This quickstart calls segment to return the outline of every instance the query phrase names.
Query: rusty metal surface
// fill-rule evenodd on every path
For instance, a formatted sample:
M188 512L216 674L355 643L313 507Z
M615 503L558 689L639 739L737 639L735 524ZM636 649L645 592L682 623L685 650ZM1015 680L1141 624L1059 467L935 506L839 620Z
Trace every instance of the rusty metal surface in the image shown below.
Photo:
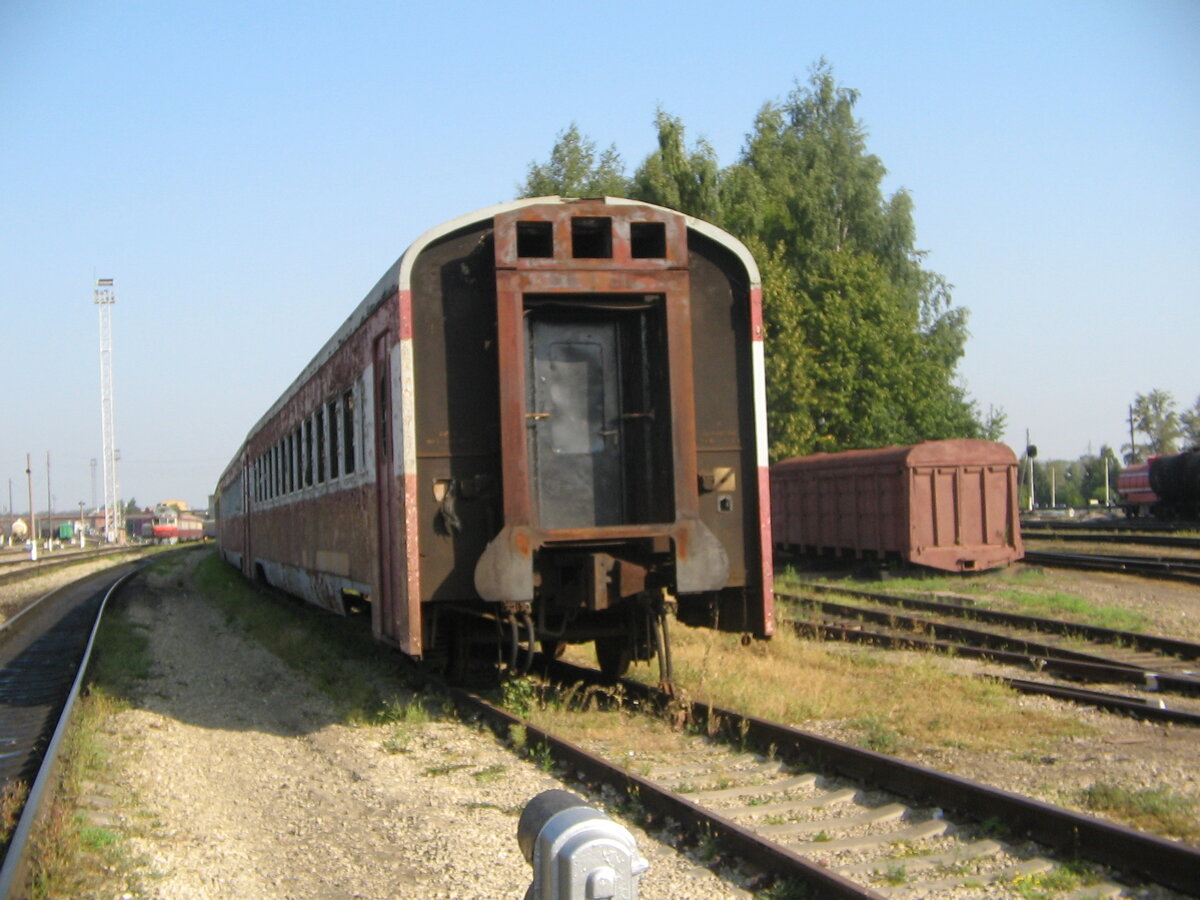
M1012 562L1023 557L1017 505L1017 462L1011 450L1002 444L973 440L949 440L897 447L800 457L777 463L771 472L774 543L778 546L879 558L898 556L912 563L952 571L983 570Z
M767 520L756 441L760 373L761 311L755 306L757 274L744 248L718 230L669 210L629 201L547 199L509 204L462 217L429 231L399 259L254 428L218 484L221 554L250 577L261 577L336 610L346 590L370 596L376 635L415 656L423 653L429 602L480 608L483 600L529 601L537 591L536 554L578 545L606 553L605 542L629 542L624 571L657 567L704 606L714 597L729 611L722 625L770 634L770 547L761 538ZM643 344L629 369L647 366L646 408L621 409L621 429L641 429L640 447L652 463L625 488L630 500L615 524L546 527L536 512L530 464L527 319L538 303L605 311L641 323ZM339 429L347 386L355 398L357 464L351 473L335 465L349 432ZM325 462L324 477L292 485L310 458ZM732 477L712 482L718 469Z

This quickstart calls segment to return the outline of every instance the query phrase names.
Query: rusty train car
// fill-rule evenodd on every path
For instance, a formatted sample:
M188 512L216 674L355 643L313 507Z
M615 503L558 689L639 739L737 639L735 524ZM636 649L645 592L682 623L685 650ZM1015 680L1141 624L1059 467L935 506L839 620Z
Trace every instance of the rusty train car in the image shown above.
M1017 486L1017 460L1011 449L1002 444L979 440L941 440L907 446L814 455L781 461L770 469L774 545L779 550L857 559L900 560L909 564L956 572L986 570L1022 559Z
M517 671L527 667L537 643L552 652L566 643L593 642L603 670L618 675L633 661L657 658L669 677L668 616L765 637L774 629L760 284L755 262L740 241L709 224L661 207L611 198L572 200L550 197L513 202L463 216L426 232L400 257L251 432L217 484L218 538L222 556L244 573L339 613L352 599L368 601L376 638L457 674L480 644Z

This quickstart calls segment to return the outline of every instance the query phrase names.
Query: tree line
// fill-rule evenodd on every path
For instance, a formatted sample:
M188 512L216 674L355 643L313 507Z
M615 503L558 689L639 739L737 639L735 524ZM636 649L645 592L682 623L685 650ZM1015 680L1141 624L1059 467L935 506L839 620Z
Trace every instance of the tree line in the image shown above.
M859 94L837 82L829 65L821 59L783 100L762 105L736 161L722 168L712 147L703 138L687 145L685 123L661 109L656 114L657 148L629 175L615 145L602 151L573 124L558 134L548 161L530 163L520 196L620 196L662 205L717 224L746 243L762 273L771 460L810 453L961 437L998 438L1005 428L1004 412L990 408L985 414L969 396L956 375L967 337L967 309L952 303L951 284L924 266L925 253L917 248L911 196L902 189L886 197L881 186L887 169L867 148L865 128L854 112Z

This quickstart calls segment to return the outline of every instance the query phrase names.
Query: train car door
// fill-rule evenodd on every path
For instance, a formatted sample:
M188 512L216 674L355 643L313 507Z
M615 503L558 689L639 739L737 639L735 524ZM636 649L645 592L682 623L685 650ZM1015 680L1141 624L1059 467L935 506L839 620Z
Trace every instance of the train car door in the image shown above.
M373 351L374 397L374 436L375 442L378 581L372 601L373 628L377 634L397 643L402 637L401 623L397 621L397 578L398 488L395 477L393 455L391 366L389 352L391 344L389 333L385 333L375 340Z
M534 315L528 316L528 421L533 430L529 443L532 500L541 529L564 529L621 524L624 520L624 489L620 440L620 384L617 324L611 320Z

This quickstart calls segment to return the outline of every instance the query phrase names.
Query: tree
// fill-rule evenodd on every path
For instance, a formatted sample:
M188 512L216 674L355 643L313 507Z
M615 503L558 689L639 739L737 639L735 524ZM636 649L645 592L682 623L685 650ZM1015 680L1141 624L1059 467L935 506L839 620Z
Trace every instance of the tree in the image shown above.
M784 102L762 107L739 161L721 174L721 224L758 248L767 248L789 277L763 281L768 377L772 459L808 452L994 433L1003 423L1003 412L991 412L986 424L953 376L966 342L966 310L952 306L950 287L941 276L922 268L923 252L916 250L911 198L904 190L885 198L880 185L886 171L879 158L867 151L865 129L853 114L858 92L839 86L824 60L815 65L806 84L797 84ZM809 378L796 383L799 368L808 369Z
M660 108L657 112L658 149L645 160L632 179L632 194L638 199L685 212L708 221L717 222L721 221L719 185L721 176L715 152L703 138L697 141L692 151L687 151L684 144L685 129L680 119L670 116Z
M657 149L645 159L627 185L631 197L669 207L714 222L744 240L759 264L763 285L771 459L813 452L954 437L997 437L1004 426L1004 411L990 410L984 418L956 379L955 371L965 349L967 311L951 302L951 287L942 276L923 268L924 253L916 249L911 197L903 190L885 198L881 186L886 171L880 159L867 151L865 130L853 113L859 94L838 84L823 59L783 102L763 105L737 162L722 170L710 145L701 138L688 149L683 122L659 108L656 115ZM559 135L548 164L531 164L522 193L596 194L588 186L617 176L615 148L597 163L593 145L574 125Z
M1174 453L1180 438L1184 436L1184 428L1175 407L1176 403L1171 393L1155 389L1146 395L1137 394L1131 407L1131 421L1133 430L1142 434L1146 439L1139 445L1124 445L1126 462L1137 462L1152 456Z
M630 183L624 174L624 165L616 149L612 144L597 158L595 142L581 135L576 124L572 123L567 129L558 134L548 162L543 165L530 163L525 182L518 188L520 197L556 195L572 197L628 196Z
M125 504L124 511L125 515L136 514L139 510L136 499L132 498Z
M1200 397L1198 397L1193 407L1189 410L1180 413L1180 420L1183 431L1184 442L1190 447L1200 448Z

